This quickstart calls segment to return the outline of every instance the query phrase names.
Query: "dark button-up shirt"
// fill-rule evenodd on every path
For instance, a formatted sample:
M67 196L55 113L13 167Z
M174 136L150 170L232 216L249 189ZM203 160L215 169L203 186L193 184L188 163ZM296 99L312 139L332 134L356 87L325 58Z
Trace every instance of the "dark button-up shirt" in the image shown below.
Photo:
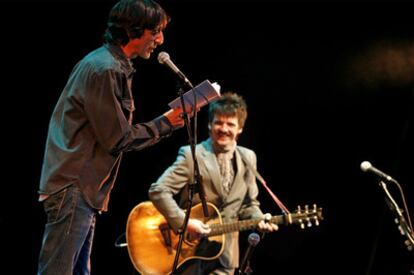
M40 183L39 194L44 195L51 195L71 185L75 185L79 187L90 206L99 210L107 210L110 192L114 184L123 152L133 150L139 150L157 143L161 138L170 134L173 129L166 117L162 116L147 123L131 125L134 108L134 103L131 91L131 83L134 70L132 64L119 47L105 44L83 58L74 68L52 114L49 126Z

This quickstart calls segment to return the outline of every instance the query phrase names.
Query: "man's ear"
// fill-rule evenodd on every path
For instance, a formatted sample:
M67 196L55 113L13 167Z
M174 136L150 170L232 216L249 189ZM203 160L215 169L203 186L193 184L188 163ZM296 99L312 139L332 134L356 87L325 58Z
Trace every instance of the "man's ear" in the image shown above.
M243 130L243 128L241 128L238 130L238 134L241 134Z

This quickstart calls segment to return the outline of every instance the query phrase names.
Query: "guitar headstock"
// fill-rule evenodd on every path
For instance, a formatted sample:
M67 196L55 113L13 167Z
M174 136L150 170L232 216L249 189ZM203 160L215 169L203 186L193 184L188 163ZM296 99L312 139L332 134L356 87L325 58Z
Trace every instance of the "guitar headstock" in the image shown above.
M296 211L292 214L291 215L292 223L296 223L300 225L301 229L303 229L306 227L311 227L314 223L314 225L319 226L319 221L324 219L323 218L322 213L322 208L317 206L316 204L313 204L312 208L311 208L307 205L302 206L298 205Z

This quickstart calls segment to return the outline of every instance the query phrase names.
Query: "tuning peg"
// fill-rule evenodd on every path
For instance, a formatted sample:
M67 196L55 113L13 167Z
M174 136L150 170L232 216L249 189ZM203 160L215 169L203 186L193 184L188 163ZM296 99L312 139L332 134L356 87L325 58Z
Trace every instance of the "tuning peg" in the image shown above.
M307 216L306 221L306 223L307 227L311 227L312 225L311 221L309 217L310 216ZM309 206L307 205L305 205L304 213L307 214L309 214L310 213L309 208Z
M319 221L317 213L317 206L318 205L314 204L313 205L312 213L316 214L313 216L314 222L315 225L318 226L319 226Z
M301 229L304 229L305 228L305 224L304 224L302 219L300 218L299 217L298 222L299 224ZM301 206L299 204L297 207L297 214L301 214L302 212Z

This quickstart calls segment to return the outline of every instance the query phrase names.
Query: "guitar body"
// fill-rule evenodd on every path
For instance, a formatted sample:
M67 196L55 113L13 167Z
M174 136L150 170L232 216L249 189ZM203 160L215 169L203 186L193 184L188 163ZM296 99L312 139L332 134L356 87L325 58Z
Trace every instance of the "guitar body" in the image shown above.
M139 204L132 210L128 218L126 233L126 237L129 255L134 266L141 274L149 274L154 275L171 273L175 258L179 241L179 235L175 234L169 227L164 217L158 211L150 201L146 201ZM207 237L200 240L189 240L185 235L177 266L179 267L185 262L192 259L198 259L211 260L220 256L224 248L224 234ZM207 203L210 217L205 218L203 212L202 205L198 204L191 209L190 217L200 220L207 224L221 224L222 222L220 214L217 208L211 203Z

